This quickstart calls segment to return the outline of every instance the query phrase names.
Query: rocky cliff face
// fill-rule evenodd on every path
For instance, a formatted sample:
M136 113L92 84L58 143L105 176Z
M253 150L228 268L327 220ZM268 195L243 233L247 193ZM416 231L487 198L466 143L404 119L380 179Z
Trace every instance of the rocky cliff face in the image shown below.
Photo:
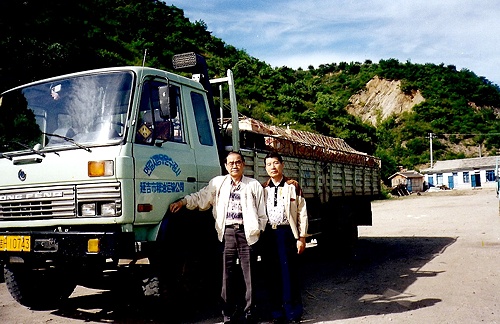
M382 79L376 76L367 83L365 89L354 95L350 99L350 103L346 108L350 114L360 117L364 122L368 122L375 126L385 119L391 116L397 117L404 112L411 111L414 106L424 101L425 99L418 90L410 95L407 95L401 91L401 80L390 80ZM453 144L446 140L443 144L450 152L459 153L463 153L468 157L483 156L482 148L476 144L472 138L462 140L460 144ZM477 107L474 103L468 103L475 111L483 108ZM499 117L500 115L500 109L492 108Z
M349 113L359 117L365 122L368 122L375 126L383 120L393 115L397 116L406 111L410 111L416 105L425 100L419 91L406 96L400 89L401 81L397 80L389 80L381 79L377 76L368 82L365 89L354 95L350 99L350 104L346 107Z

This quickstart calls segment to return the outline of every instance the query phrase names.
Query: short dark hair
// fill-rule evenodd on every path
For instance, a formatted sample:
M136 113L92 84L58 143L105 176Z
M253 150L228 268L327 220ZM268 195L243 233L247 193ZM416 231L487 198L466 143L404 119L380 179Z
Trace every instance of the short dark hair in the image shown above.
M241 160L244 163L245 162L244 157L241 152L237 151L231 151L226 155L225 162L223 163L227 164L227 160L228 156L232 154L236 154L240 156Z
M283 163L283 159L281 155L279 153L275 152L270 152L265 156L264 161L265 164L266 159L270 158L274 158L279 159L277 160L281 163Z

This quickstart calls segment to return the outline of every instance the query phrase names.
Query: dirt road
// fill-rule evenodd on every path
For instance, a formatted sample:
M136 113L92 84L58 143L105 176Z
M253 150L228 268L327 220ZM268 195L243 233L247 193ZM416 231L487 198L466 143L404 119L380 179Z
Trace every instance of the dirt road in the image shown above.
M341 260L335 255L319 257L319 248L306 251L303 268L303 297L305 309L304 323L500 323L500 221L498 202L494 190L452 191L410 196L386 201L373 202L373 227L360 227L360 238L354 258ZM3 282L0 286L0 323L95 323L99 322L128 323L150 323L169 322L169 315L166 311L153 318L146 308L136 307L118 300L106 291L93 290L77 287L65 309L49 311L32 311L17 304L10 296ZM221 322L216 308L195 305L192 309L192 314L186 314L186 322L210 323Z
M351 267L340 265L321 268L323 273L308 277L305 285L308 319L315 321L355 323L500 323L500 218L498 214L498 201L494 191L486 190L443 192L407 197L373 204L374 226L361 228L357 258L351 263Z

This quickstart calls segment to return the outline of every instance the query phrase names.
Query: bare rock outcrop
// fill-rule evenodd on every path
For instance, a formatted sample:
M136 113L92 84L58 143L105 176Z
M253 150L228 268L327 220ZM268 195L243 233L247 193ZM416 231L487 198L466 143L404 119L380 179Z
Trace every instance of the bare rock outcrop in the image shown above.
M383 120L393 115L397 116L404 112L409 111L416 105L424 101L425 99L418 90L410 95L405 94L401 90L401 80L390 80L382 79L376 76L368 82L365 89L354 95L350 99L350 103L346 108L349 113L359 117L365 122L368 122L375 126Z

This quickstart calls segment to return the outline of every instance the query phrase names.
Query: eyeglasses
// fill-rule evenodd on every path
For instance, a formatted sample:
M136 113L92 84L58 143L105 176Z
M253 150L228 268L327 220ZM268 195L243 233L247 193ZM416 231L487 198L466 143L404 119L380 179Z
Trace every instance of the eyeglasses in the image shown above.
M236 160L238 161L230 161L225 164L231 167L236 166L238 167L242 165L244 163L240 160Z

